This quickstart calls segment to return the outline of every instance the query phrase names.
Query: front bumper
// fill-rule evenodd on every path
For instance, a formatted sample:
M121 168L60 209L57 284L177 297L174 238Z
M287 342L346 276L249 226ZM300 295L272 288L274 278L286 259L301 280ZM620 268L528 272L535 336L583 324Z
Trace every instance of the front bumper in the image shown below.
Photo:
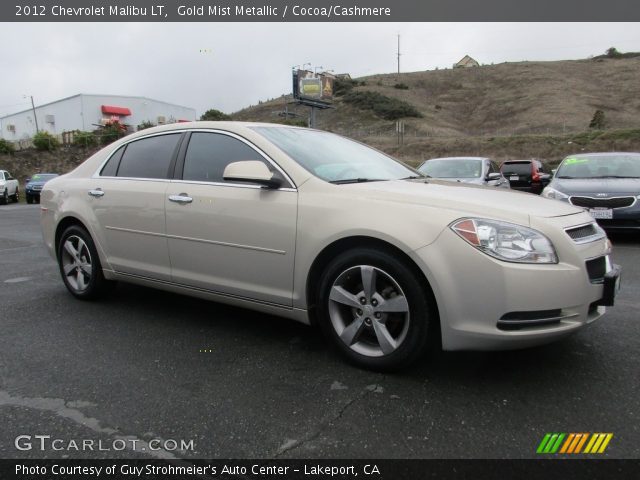
M531 227L543 231L555 245L559 258L559 264L522 264L500 261L478 251L447 228L433 244L414 251L414 259L422 268L434 291L440 316L443 348L447 350L494 350L520 348L543 344L565 337L599 318L606 311L603 305L604 283L590 280L586 265L587 260L608 255L608 247L605 239L585 244L575 244L563 230L567 227L592 221L585 213L557 219L545 219L548 228L543 229L532 223ZM549 231L548 224L556 222L558 227ZM507 325L516 320L515 329ZM606 265L611 271L611 263L607 260Z

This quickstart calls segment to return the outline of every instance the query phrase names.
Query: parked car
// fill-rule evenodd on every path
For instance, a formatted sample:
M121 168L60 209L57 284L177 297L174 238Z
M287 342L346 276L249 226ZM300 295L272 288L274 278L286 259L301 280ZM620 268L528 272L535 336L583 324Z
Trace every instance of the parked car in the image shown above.
M548 342L567 336L599 318L613 302L620 271L610 260L610 241L585 210L568 204L512 192L423 178L417 171L372 148L328 132L280 125L232 122L190 122L150 128L125 137L97 152L73 171L47 182L41 194L43 238L70 293L80 299L93 299L106 292L114 279L215 300L318 325L339 351L357 365L378 370L397 369L418 359L432 340L447 350L520 348Z
M509 188L509 183L500 172L496 165L491 159L483 157L444 157L431 159L421 164L417 169L422 173L431 177L444 180L506 188Z
M25 187L25 195L27 203L32 204L35 200L38 204L40 200L40 194L45 183L50 180L58 176L58 174L52 173L40 173L34 175L28 179Z
M536 194L540 194L546 185L550 182L551 178L550 173L546 171L542 162L534 158L529 160L512 160L506 161L502 164L501 169L502 174L508 179L511 188L517 190Z
M557 170L553 179L543 192L543 196L560 200L588 210L601 226L608 230L640 230L640 153L611 152L607 153L593 153L570 155L564 159Z
M9 172L5 170L0 170L0 204L8 204L10 199L16 203L19 201L19 183L17 179L13 178Z

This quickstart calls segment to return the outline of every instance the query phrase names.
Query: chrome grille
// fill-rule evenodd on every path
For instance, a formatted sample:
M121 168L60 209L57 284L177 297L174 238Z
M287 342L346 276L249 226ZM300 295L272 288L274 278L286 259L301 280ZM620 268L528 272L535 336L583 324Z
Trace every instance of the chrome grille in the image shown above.
M598 198L578 196L573 196L569 198L571 203L576 206L590 208L619 208L628 207L634 204L636 198L631 196L626 197Z

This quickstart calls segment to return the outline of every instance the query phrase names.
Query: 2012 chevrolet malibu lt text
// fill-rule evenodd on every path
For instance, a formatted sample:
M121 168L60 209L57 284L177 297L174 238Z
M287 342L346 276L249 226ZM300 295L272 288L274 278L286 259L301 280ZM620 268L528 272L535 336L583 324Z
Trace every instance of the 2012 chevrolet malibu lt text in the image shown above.
M266 124L226 122L194 122L152 128L128 136L96 153L73 171L47 182L41 195L42 226L45 243L58 263L64 284L79 299L95 299L118 280L219 301L318 325L330 341L351 361L366 368L391 371L415 361L435 339L445 350L518 348L541 344L567 336L600 317L614 300L621 270L610 261L611 245L605 234L586 211L569 204L507 190L432 180L373 148L328 132Z

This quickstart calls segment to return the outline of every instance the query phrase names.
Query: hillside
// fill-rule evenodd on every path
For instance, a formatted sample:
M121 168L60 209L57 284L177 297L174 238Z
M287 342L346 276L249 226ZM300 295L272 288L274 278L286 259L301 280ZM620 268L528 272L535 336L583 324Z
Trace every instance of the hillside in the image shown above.
M405 118L405 145L401 150L413 144L443 143L436 139L455 137L456 141L471 137L498 137L575 134L586 131L595 111L599 109L604 111L608 129L635 129L640 127L640 58L610 58L568 61L507 63L464 69L452 69L396 74L376 75L357 79L359 84L352 91L372 91L407 102L422 114L422 118ZM334 131L359 139L385 150L398 152L394 121L385 120L366 110L362 110L346 103L343 97L336 97L334 108L317 113L318 128ZM232 115L235 120L280 121L279 115L290 97L285 96L237 112ZM308 108L289 104L289 110L299 114L303 120L308 114ZM401 82L409 89L400 89L393 87ZM502 158L512 156L507 152L501 152ZM409 160L419 160L411 153Z

